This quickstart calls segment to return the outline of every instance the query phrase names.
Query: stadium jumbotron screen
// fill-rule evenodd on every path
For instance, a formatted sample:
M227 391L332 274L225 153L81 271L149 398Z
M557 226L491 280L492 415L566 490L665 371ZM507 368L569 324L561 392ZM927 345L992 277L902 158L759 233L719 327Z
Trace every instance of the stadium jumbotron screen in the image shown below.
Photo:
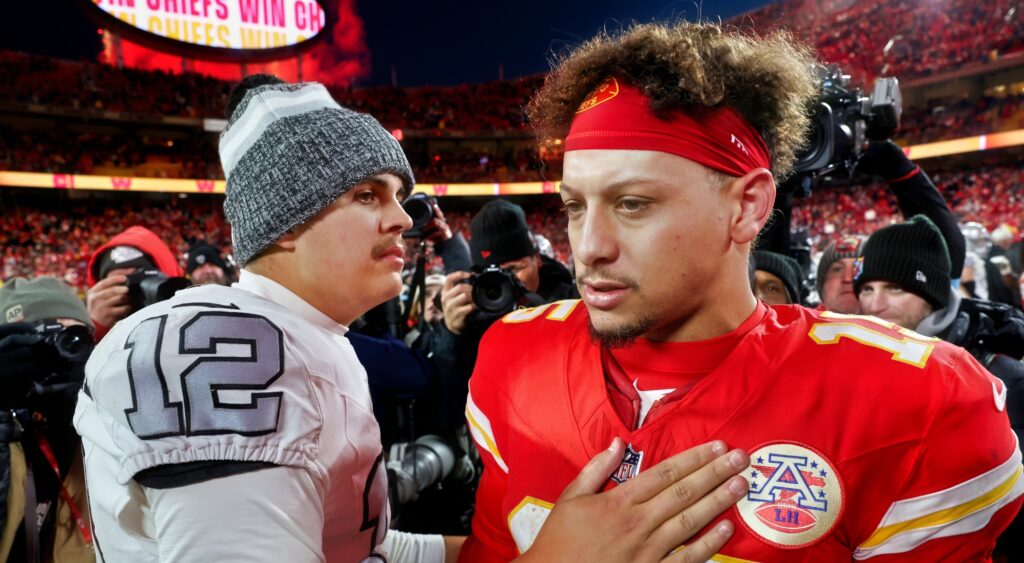
M82 0L83 5L99 24L155 49L210 59L233 60L268 60L291 55L312 45L323 33L329 21L319 0Z

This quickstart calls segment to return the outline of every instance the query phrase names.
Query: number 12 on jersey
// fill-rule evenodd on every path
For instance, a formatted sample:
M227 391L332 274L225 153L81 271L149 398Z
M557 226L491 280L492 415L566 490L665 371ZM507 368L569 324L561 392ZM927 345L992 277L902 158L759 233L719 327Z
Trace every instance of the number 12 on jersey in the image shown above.
M180 327L176 334L166 335L167 315L147 319L135 327L125 343L125 349L130 349L127 370L132 396L132 407L125 410L128 424L139 438L150 439L182 435L205 435L235 433L252 437L276 431L282 392L265 392L284 371L283 332L263 316L234 312L206 312L199 313ZM165 373L161 361L163 346L175 346L177 354L184 359L195 357L180 373ZM249 403L226 403L220 400L220 391L252 391ZM228 356L218 353L220 345L235 345L233 349L248 347L248 354ZM180 383L182 401L171 402L168 384Z

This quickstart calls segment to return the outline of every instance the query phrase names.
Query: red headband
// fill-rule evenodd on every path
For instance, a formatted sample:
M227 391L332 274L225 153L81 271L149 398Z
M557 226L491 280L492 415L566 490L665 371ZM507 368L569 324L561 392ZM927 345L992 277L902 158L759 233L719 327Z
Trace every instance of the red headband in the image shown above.
M613 78L608 78L580 105L565 142L565 151L596 149L626 149L660 151L683 157L723 173L738 177L758 168L771 168L768 150L760 134L736 111L730 107L702 108L690 112L674 111L665 119L658 119L650 108L650 100L638 88Z

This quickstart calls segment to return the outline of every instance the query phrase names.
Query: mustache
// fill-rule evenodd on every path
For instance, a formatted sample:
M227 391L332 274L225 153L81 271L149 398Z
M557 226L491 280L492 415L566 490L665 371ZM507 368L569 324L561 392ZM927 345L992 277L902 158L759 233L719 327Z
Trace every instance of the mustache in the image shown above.
M634 280L628 277L610 274L598 268L585 271L578 275L576 282L578 287L590 282L608 281L620 284L634 290L639 290L639 284Z
M374 245L371 250L371 255L374 259L378 259L384 257L386 253L396 246L402 248L404 253L404 247L402 244L400 239L394 239L392 240L382 240Z

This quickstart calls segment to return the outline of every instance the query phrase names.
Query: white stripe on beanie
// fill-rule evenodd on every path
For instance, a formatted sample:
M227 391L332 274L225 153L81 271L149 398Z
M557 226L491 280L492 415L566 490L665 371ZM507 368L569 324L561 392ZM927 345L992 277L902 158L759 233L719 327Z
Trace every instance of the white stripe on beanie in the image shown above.
M229 176L242 158L268 128L277 120L327 108L341 109L322 84L310 83L294 90L265 89L254 94L249 101L242 115L230 125L220 138L219 150L225 177Z

